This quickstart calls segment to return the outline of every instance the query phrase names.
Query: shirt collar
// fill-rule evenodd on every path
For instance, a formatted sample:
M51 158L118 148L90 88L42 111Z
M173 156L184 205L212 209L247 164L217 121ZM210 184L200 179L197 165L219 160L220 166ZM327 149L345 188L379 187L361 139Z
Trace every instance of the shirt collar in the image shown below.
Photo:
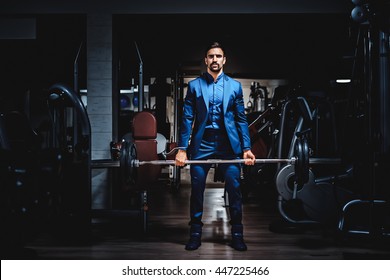
M212 75L207 72L205 72L205 76L208 83L210 83L214 82L214 77L213 79ZM224 72L222 72L217 78L215 82L217 83L221 80L224 75Z

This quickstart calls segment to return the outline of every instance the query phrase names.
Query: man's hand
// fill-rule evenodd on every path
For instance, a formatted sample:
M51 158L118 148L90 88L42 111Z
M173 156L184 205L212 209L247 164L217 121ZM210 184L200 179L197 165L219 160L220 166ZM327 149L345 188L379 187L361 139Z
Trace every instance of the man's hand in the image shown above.
M175 160L175 165L178 166L183 166L185 165L185 161L189 158L187 158L187 154L185 150L181 150L179 149L176 155Z
M243 155L243 159L245 159L245 165L254 165L255 163L255 155L250 151L252 150L246 150L248 151L244 151Z

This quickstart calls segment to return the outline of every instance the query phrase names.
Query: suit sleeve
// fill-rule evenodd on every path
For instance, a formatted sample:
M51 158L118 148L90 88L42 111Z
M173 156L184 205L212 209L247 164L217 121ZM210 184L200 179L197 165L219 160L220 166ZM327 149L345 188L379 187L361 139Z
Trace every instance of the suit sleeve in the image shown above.
M185 96L184 102L182 118L180 129L178 145L180 147L184 150L187 150L189 143L192 131L192 126L194 119L195 110L196 94L193 86L191 82L190 82L188 86L186 97Z
M235 120L238 133L239 133L241 144L243 151L250 150L251 148L251 143L249 131L246 114L245 115L245 110L243 97L243 93L241 83L238 83L238 89L236 93L235 104Z

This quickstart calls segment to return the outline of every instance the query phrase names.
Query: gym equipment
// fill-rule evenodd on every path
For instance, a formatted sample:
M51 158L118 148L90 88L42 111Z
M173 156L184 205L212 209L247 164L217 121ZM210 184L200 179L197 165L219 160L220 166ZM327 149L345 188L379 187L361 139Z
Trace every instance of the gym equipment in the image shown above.
M385 5L385 1L362 1L354 0L355 6L351 13L352 19L360 25L357 31L356 45L351 78L352 82L349 89L348 98L352 104L359 104L363 105L361 112L364 112L363 117L359 114L356 119L363 119L359 132L364 131L361 144L354 149L360 158L355 159L357 168L360 172L356 172L356 186L360 188L359 197L351 200L344 205L339 225L339 232L345 236L350 234L367 235L373 240L381 240L390 236L390 218L389 214L390 194L387 182L390 158L389 148L390 139L389 135L390 127L388 107L389 103L389 77L390 67L388 54L389 50L390 31L388 22L389 10ZM360 96L361 100L354 100L355 96ZM350 106L351 110L346 115L356 109ZM354 82L359 81L359 86Z
M80 96L68 85L61 83L56 83L49 88L47 94L47 99L48 111L51 122L51 126L48 133L48 146L61 152L62 160L61 178L58 188L57 198L58 204L57 206L58 212L55 222L56 233L62 238L77 242L81 241L84 242L89 240L91 232L91 170L90 166L91 154L91 127L88 115ZM79 231L73 231L75 227Z
M38 134L32 127L27 116L24 112L16 111L9 111L0 114L0 173L1 183L0 214L2 218L2 237L0 238L1 256L14 256L19 253L26 253L24 246L26 241L34 237L46 224L49 219L56 211L56 203L55 199L60 179L59 177L62 167L62 157L59 151L55 149L42 149L40 139Z
M161 133L157 133L156 142L157 140L157 154L162 154L164 153L166 149L167 141L166 137L162 134Z
M283 218L282 222L277 223L273 228L279 231L294 228L293 224L336 224L339 210L350 194L346 190L335 184L335 180L339 183L341 179L348 179L351 173L344 174L344 161L338 161L339 165L334 168L317 166L306 170L307 162L313 165L316 157L321 159L323 154L339 154L328 147L336 147L334 139L327 136L334 136L334 132L327 134L325 139L320 140L326 142L326 153L323 152L324 148L318 144L319 140L318 109L320 101L316 94L312 96L301 87L289 90L287 97L281 104L279 125L276 129L278 133L274 142L277 143L276 150L276 157L280 158L301 155L298 166L288 164L284 166L278 166L275 176L275 182L278 194L278 208ZM329 176L329 170L338 169L337 175ZM317 156L312 158L307 155L313 155ZM310 141L310 151L307 150L309 146ZM315 178L320 175L321 179Z
M91 129L88 115L79 95L67 85L58 83L51 86L48 91L48 103L52 124L49 136L50 141L49 146L61 152L62 160L61 179L58 185L58 214L56 218L58 233L61 237L79 242L89 242L91 233L91 223L93 219L112 217L131 217L135 214L140 222L143 232L147 229L147 201L148 197L146 191L140 190L126 194L123 198L126 208L113 206L114 209L92 209L91 192L92 169L97 166L92 164L90 148L91 144ZM131 145L126 146L124 141L120 146L116 145L111 147L117 153L113 156L117 159L118 166L128 167L128 154L132 158L136 157L135 151L131 149ZM120 178L130 178L129 171L134 180L136 173L130 168L119 169ZM133 206L133 194L138 196ZM129 153L122 153L119 149L126 149Z
M123 108L127 108L130 107L130 98L127 96L123 94L121 94L120 97L120 106L123 110Z
M309 150L307 142L304 138L298 138L295 143L295 153L293 157L281 159L276 158L256 159L254 163L271 164L278 163L287 164L294 167L294 179L298 185L302 185L309 180L310 168L310 164L339 164L342 160L338 158L309 158ZM92 168L120 167L127 179L127 181L132 181L136 180L137 168L147 165L175 165L175 160L137 160L137 154L138 154L136 145L123 141L121 149L120 161L106 160L92 161ZM187 160L184 164L213 164L236 163L245 163L245 159L232 159L228 160L216 159L209 159L205 160ZM173 148L178 149L179 147Z

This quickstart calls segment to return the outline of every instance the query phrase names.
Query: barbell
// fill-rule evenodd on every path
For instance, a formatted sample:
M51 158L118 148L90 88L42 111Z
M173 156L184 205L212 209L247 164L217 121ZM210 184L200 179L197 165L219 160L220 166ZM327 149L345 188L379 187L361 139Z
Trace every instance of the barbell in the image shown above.
M309 173L310 165L317 164L337 164L341 163L340 158L310 158L308 143L305 137L295 139L294 154L291 158L260 158L255 159L255 164L276 164L274 163L289 164L294 166L294 179L297 185L301 186L309 181ZM137 170L140 166L155 165L175 165L175 160L158 160L142 161L137 159L137 152L135 144L127 141L122 141L117 156L118 160L93 160L91 164L91 168L100 168L119 167L124 180L128 182L136 182L137 178ZM241 164L245 163L245 159L198 159L196 160L186 160L184 165L197 164L230 164L234 163ZM171 154L174 151L171 151L167 154Z

